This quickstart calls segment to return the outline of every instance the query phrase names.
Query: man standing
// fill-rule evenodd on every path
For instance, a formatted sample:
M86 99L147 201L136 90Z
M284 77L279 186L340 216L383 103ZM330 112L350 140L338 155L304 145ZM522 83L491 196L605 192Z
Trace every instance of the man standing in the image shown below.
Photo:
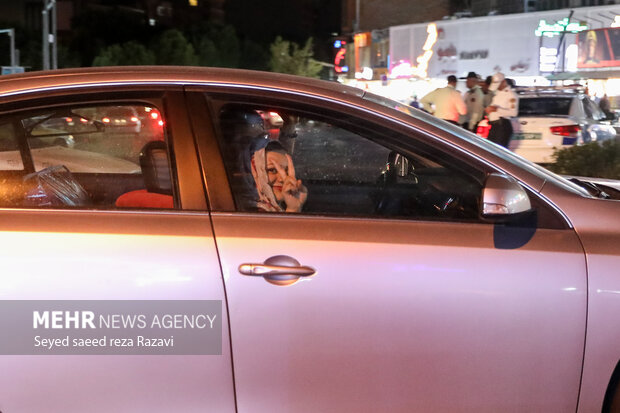
M454 124L458 125L459 116L467 114L467 109L460 93L456 89L457 78L453 75L447 77L448 83L446 87L437 89L424 96L420 101L426 110L438 117ZM434 104L434 111L432 108Z
M482 82L480 82L480 86L484 96L483 103L484 108L488 107L490 104L494 95L494 92L490 91L489 88L492 81L492 76L487 76L485 80Z
M513 129L510 121L510 117L518 116L518 98L516 94L508 84L503 74L499 72L493 75L491 84L489 88L492 91L496 91L491 103L485 110L488 116L491 126L488 137L489 140L502 146L508 148Z
M466 115L461 120L463 127L475 133L478 122L482 119L484 112L483 100L484 96L479 84L479 76L474 72L469 72L466 78L466 85L468 90L465 94L465 98L464 98L467 110Z

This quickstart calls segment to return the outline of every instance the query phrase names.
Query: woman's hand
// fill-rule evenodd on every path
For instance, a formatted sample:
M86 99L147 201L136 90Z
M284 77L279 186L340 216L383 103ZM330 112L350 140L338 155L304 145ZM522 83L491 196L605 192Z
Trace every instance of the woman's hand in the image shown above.
M275 164L279 174L283 181L282 190L282 194L284 202L286 205L286 212L300 212L307 199L307 188L303 185L301 180L297 180L295 176L295 171L292 159L290 155L286 155L288 163L288 171L286 171L279 165Z

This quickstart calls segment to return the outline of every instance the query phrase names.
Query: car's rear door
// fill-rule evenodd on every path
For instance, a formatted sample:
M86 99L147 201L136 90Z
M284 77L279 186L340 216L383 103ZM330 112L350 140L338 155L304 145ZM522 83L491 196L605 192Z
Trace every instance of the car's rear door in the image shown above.
M183 95L179 87L163 89L152 87L148 90L98 89L73 89L24 96L17 101L0 103L0 171L2 186L0 217L0 296L2 332L0 363L0 412L233 412L235 408L226 305L219 263ZM88 311L107 315L113 327L103 330L98 317L95 330L71 328L71 319L48 320L50 327L43 322L47 310L66 311ZM130 109L142 119L124 119L139 126L128 132L106 127L98 115L112 108ZM220 341L204 348L186 340L191 328L212 328ZM104 347L76 347L74 337L105 338ZM76 145L70 148L54 144L49 134L71 133ZM127 329L122 319L145 316L143 326ZM40 346L43 338L68 336L67 346L61 340L52 347ZM144 165L141 154L149 143L156 148ZM112 348L112 336L123 339ZM205 315L211 316L214 323L205 323ZM156 325L153 311L159 311ZM39 324L33 310L39 311ZM124 195L125 205L117 202ZM53 123L55 128L40 127Z
M208 105L197 87L191 106L211 202L213 225L228 297L238 407L240 411L336 411L463 411L476 412L519 411L562 412L576 410L583 354L586 302L586 278L584 254L575 234L560 215L531 193L539 219L514 226L479 221L477 209L486 166L420 132L407 131L372 116L325 100L283 94L269 99L267 91L214 91ZM262 204L247 207L262 158L256 153L276 136L288 150L308 194L301 213L259 212ZM234 122L245 122L256 113L276 111L285 121L277 135L268 130L246 139L249 128L236 128ZM316 271L314 275L287 286L287 278L242 275L269 264L270 271L287 272L278 266L297 266L300 273ZM394 156L395 151L409 159L411 168Z

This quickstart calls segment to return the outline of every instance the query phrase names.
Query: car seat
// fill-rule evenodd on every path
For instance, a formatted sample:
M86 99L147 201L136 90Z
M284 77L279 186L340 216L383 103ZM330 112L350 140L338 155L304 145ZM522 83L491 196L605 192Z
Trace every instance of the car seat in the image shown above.
M256 207L257 196L255 183L251 173L251 160L254 152L266 146L269 141L269 136L264 126L264 120L256 110L244 107L231 107L222 111L220 118L220 125L224 142L223 153L230 183L235 199L237 209L243 211L253 211Z
M172 185L166 145L163 141L150 141L142 149L140 155L140 165L145 185L145 189L136 190L125 193L118 197L114 206L121 208L143 208L170 209L174 208L174 200L172 194Z

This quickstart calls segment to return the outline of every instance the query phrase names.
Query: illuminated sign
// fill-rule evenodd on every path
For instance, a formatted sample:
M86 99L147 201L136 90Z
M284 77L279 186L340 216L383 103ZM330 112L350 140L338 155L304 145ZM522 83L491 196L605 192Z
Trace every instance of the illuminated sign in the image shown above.
M192 6L198 6L198 0L189 0L189 5Z
M536 36L540 37L543 36L552 37L560 34L564 32L577 33L588 29L588 26L585 24L574 22L570 23L568 17L553 24L549 24L544 20L540 20L538 28L535 31Z
M489 52L489 51L485 49L481 49L481 50L470 51L466 51L460 52L459 57L462 60L486 59L488 58Z
M347 42L343 40L335 40L334 43L334 49L338 49L337 50L334 60L334 69L336 73L346 73L350 70L346 64L346 46Z
M616 15L613 22L612 23L610 27L614 28L619 27L620 27L620 16Z
M578 53L577 68L620 67L620 28L604 28L582 32L577 35L576 42L578 46Z
M354 36L354 41L356 48L363 47L367 47L369 44L370 33L359 33Z
M544 47L540 47L539 58L539 70L542 72L554 72L558 58L557 53L557 49L553 48Z

